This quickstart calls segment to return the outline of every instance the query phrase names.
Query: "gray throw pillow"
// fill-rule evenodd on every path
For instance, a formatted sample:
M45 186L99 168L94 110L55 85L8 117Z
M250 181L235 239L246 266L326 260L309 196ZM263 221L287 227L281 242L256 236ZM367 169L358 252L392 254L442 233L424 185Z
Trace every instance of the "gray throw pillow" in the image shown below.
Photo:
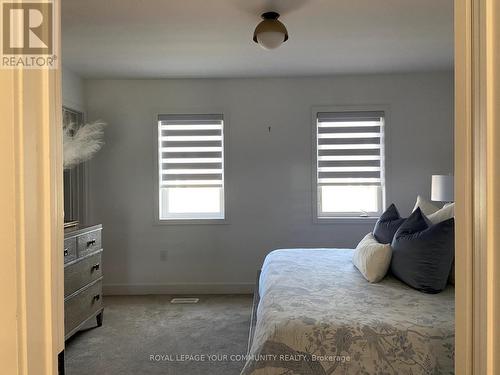
M385 244L389 244L391 243L396 232L405 219L401 217L395 205L391 204L376 222L373 232L375 239L380 243Z
M445 289L454 258L454 222L453 218L434 224L427 221L418 207L398 229L391 244L393 251L390 269L393 275L410 286L420 291L428 293L438 293Z

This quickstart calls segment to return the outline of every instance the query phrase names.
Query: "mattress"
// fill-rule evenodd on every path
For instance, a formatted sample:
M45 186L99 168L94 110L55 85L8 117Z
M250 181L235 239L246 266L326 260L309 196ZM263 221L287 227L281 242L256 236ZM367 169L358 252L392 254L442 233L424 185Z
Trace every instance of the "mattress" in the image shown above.
M368 283L351 263L352 249L283 249L271 252L265 259L259 281L260 300L258 305L256 323L246 363L241 375L344 374L454 374L454 289L452 285L439 294L425 294L412 289L390 276L375 284Z

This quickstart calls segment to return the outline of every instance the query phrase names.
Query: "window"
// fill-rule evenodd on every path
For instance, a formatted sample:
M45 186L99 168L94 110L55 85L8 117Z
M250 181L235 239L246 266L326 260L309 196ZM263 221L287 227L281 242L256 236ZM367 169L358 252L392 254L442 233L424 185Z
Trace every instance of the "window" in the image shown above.
M224 219L224 126L222 115L158 115L159 178L159 220L167 220L178 219L182 220L203 219Z
M317 218L342 217L364 217L379 216L383 210L384 192L384 112L318 112L316 116L316 174L317 196Z

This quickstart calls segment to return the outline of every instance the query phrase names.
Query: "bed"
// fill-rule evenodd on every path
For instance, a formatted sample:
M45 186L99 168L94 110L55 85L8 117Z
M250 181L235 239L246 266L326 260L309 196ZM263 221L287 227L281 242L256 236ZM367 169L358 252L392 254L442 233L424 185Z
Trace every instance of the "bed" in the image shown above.
M377 284L369 284L351 263L352 249L283 249L271 252L265 259L258 283L256 312L251 329L247 359L241 375L252 375L395 374L454 374L454 288L450 286L439 294L425 294L412 289L399 281L389 276Z

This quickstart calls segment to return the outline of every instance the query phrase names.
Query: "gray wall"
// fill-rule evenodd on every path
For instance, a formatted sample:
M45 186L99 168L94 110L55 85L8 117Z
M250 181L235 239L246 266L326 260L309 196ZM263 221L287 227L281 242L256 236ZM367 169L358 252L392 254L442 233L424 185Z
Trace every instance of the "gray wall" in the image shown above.
M63 106L85 113L84 86L82 78L78 75L69 69L63 66L62 73L62 96Z
M363 223L314 224L312 218L311 186L311 106L381 104L390 106L390 121L388 125L388 202L395 202L404 216L412 208L417 194L429 195L431 174L453 172L453 77L451 72L415 74L350 76L323 78L180 80L91 80L84 83L89 120L102 119L109 123L106 133L106 145L91 163L90 198L91 221L104 224L105 265L105 290L109 293L200 292L237 292L249 290L264 256L273 249L287 247L353 247L374 225ZM227 206L230 223L223 225L155 225L153 202L154 150L157 142L153 138L154 114L163 111L188 112L192 109L222 109L226 112L228 153L226 179L228 193ZM167 250L166 261L161 261L160 252Z

